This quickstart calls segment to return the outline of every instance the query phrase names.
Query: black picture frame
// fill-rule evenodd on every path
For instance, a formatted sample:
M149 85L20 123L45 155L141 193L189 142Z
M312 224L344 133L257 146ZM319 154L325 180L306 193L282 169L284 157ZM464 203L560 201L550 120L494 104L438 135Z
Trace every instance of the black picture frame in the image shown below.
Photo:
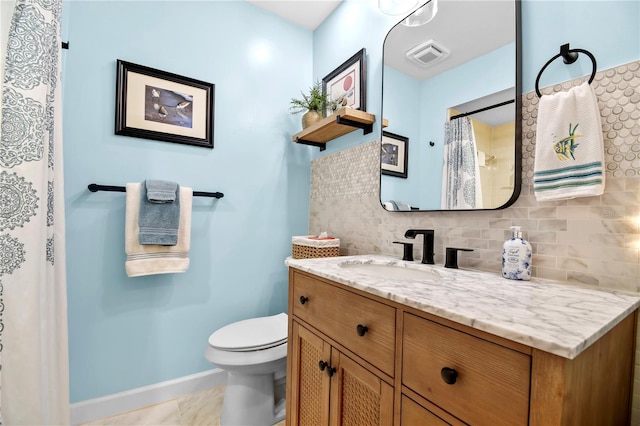
M408 172L408 158L409 138L389 132L383 130L382 134L381 153L381 174L402 178L407 178Z
M366 111L366 50L363 48L355 54L337 68L322 79L322 86L323 94L328 95L330 100L339 102L338 108L345 107L349 107L357 110ZM334 111L327 111L328 115Z
M117 59L117 66L115 128L115 134L126 136L199 146L214 149L214 118L215 88L214 84Z

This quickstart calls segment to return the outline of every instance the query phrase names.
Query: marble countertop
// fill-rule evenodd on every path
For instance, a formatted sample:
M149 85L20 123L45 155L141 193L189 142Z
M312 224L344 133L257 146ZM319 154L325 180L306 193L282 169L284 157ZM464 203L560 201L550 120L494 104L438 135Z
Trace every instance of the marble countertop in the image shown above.
M448 269L440 265L423 265L419 262L408 262L381 255L361 255L311 259L297 259L289 258L284 262L289 267L308 272L375 295L538 349L571 359L578 355L640 306L640 295L538 279L527 281L508 280L495 273L458 269ZM396 276L390 266L402 268ZM374 266L367 270L359 265L368 264ZM427 271L423 279L419 271Z

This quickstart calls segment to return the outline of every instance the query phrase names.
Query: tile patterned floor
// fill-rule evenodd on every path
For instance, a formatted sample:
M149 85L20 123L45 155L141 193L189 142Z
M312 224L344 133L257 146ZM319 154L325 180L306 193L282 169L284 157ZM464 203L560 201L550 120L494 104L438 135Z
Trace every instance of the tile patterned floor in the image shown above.
M130 426L219 426L219 420L224 394L224 385L161 403L90 422L78 426L105 426L109 425ZM283 421L274 426L284 426L285 422Z

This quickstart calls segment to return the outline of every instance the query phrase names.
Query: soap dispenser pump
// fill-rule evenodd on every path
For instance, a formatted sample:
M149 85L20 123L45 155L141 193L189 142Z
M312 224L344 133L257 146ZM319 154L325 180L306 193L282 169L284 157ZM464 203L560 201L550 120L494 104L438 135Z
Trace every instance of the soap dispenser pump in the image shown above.
M502 267L502 276L509 279L518 280L530 280L531 274L532 248L528 241L522 239L521 226L511 226L512 233L512 237L506 241L503 246Z

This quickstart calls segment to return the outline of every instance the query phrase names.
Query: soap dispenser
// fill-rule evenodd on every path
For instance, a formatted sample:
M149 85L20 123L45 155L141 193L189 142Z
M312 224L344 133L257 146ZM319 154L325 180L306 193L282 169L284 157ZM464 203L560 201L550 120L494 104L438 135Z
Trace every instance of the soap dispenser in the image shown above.
M520 280L529 280L531 276L532 249L530 244L522 238L521 226L511 226L512 233L512 237L506 241L503 246L502 267L502 276L509 279Z

